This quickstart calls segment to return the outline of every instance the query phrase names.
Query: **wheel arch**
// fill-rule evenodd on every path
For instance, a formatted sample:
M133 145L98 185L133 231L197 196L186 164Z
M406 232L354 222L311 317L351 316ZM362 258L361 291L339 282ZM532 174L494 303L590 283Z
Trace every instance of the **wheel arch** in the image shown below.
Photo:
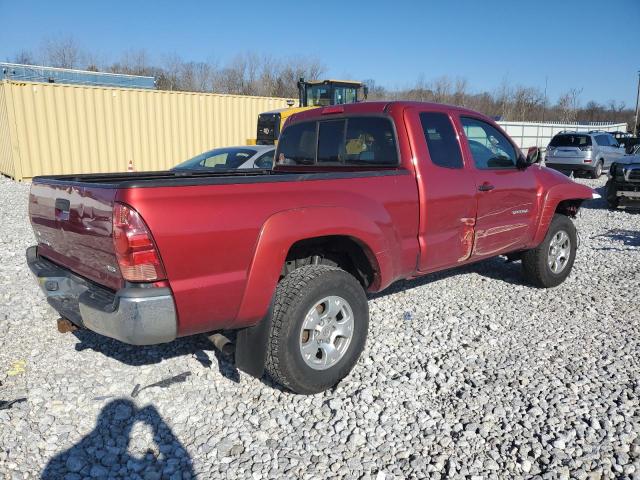
M536 232L533 238L532 246L536 246L541 243L544 239L553 218L556 213L562 214L574 218L584 201L593 198L593 191L589 187L573 182L570 183L562 183L549 188L543 200L538 219Z
M370 289L375 289L390 282L393 275L393 263L388 253L388 240L380 226L362 213L343 207L310 207L279 212L273 215L264 223L259 235L250 266L247 273L247 280L235 323L238 328L257 324L266 314L285 265L292 252L301 251L300 248L315 244L334 245L338 244L348 246L353 260L371 275Z

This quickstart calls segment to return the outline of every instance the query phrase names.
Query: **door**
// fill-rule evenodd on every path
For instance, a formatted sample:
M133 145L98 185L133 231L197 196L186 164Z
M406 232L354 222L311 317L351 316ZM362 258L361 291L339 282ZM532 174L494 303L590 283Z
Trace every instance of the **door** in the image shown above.
M420 256L417 269L422 272L429 272L453 266L467 260L471 256L476 210L475 185L472 168L464 162L458 132L448 112L435 106L429 111L422 106L405 110L406 123L411 142L418 185L420 210L418 239L420 248Z
M477 211L475 237L472 258L486 257L517 250L522 247L532 238L537 206L537 183L532 168L520 169L517 165L518 159L522 154L506 135L493 125L481 119L463 115L460 119L465 139L465 154L473 164L476 187Z

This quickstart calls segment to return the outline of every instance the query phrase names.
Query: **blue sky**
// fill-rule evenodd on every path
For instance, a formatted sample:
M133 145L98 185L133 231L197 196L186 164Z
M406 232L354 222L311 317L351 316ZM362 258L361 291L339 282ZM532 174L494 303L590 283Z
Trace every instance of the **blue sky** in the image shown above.
M637 72L640 68L640 0L600 1L433 0L415 1L392 0L351 2L327 0L288 1L134 1L0 1L0 59L6 60L22 49L37 51L45 38L72 35L84 49L97 53L103 60L115 60L126 50L146 49L159 63L166 54L177 54L187 60L218 60L221 64L239 53L252 51L278 57L309 55L319 59L327 66L328 76L372 79L388 88L399 88L413 84L421 76L427 81L443 75L466 78L473 91L495 91L505 79L510 83L543 88L548 77L548 98L554 102L560 93L572 87L582 88L582 104L591 99L603 103L611 100L624 101L628 107L635 107Z

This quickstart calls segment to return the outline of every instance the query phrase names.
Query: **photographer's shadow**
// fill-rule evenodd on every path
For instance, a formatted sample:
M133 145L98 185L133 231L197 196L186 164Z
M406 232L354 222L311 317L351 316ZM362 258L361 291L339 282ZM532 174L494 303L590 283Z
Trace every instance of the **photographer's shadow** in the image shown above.
M195 478L192 460L184 447L161 417L155 407L149 405L139 410L131 400L117 399L106 405L99 415L94 430L75 445L52 458L45 467L41 477L45 480L94 477L107 478L161 478L180 479ZM131 440L131 431L136 422L148 425L153 432L153 442L145 448L146 452L139 456L132 455L129 451Z

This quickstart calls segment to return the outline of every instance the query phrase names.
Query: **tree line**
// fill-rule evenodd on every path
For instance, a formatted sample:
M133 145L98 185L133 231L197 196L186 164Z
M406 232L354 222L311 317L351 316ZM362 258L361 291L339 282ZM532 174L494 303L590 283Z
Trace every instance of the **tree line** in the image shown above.
M38 52L20 51L10 61L18 63L137 75L154 76L157 89L298 98L296 81L301 77L308 79L321 79L327 72L327 66L319 59L305 56L280 58L252 53L244 53L223 64L216 61L187 61L176 55L165 56L161 62L154 62L145 50L126 51L117 61L101 61L99 56L83 50L72 37L45 40ZM419 77L411 87L396 89L390 89L376 83L374 78L362 80L369 86L369 100L411 100L444 103L466 107L503 120L520 121L552 121L565 123L584 122L626 122L630 129L634 120L634 111L623 102L610 101L604 104L593 101L582 102L582 88L571 88L561 94L555 103L550 103L543 90L538 87L511 84L505 80L493 91L478 92L472 90L466 78L442 76L431 80Z

